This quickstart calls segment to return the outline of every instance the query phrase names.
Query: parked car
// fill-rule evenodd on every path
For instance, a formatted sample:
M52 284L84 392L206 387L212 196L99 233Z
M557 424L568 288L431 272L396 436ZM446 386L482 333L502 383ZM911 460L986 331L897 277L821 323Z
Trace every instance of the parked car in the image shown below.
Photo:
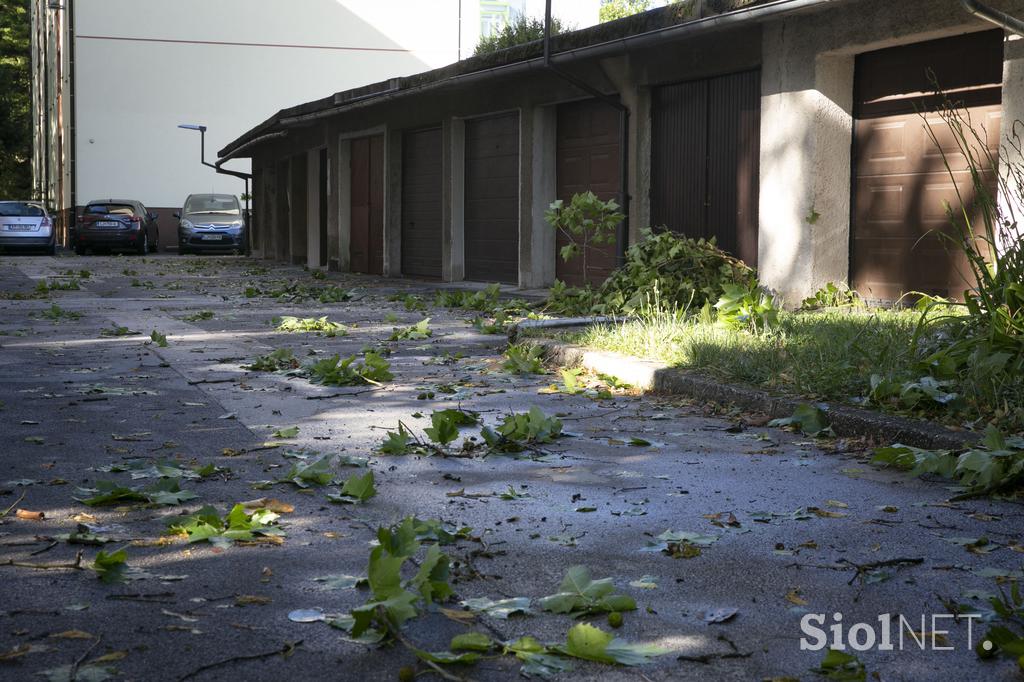
M213 250L229 250L237 252L244 251L246 242L245 221L238 198L228 194L191 194L185 201L182 212L173 214L179 219L178 239L179 253L184 255L194 252Z
M0 201L0 246L3 250L14 249L29 249L40 250L53 256L56 247L53 223L43 205L37 202L27 201Z
M150 212L139 200L92 200L86 206L73 236L73 245L77 254L84 255L88 249L99 250L129 249L141 254L159 251L159 236L157 222L158 214Z

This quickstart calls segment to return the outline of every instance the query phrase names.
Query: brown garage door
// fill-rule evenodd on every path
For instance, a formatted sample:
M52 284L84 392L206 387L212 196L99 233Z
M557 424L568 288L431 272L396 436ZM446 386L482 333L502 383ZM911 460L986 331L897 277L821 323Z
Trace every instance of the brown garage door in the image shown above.
M518 283L519 214L519 113L511 113L498 116L469 120L465 124L465 201L464 212L465 277L469 280Z
M402 159L402 197L401 258L403 275L433 278L440 278L442 274L442 136L440 127L409 132L403 134Z
M757 254L759 183L760 71L749 71L660 87L654 90L652 105L652 144L651 199L652 223L694 238L715 238L718 246L742 259L751 266L756 266Z
M944 205L959 206L958 190L970 206L973 194L970 172L949 129L938 115L922 113L935 108L938 97L922 95L934 91L929 70L951 100L965 107L973 128L994 154L999 146L1003 45L1002 32L997 30L914 44L859 55L856 62L853 201L851 239L851 286L870 300L894 300L911 291L958 298L966 287L966 259L939 234L952 230ZM929 129L937 135L942 154L929 136ZM953 176L945 169L942 152L950 164Z
M351 204L350 267L353 272L383 275L383 135L352 139L350 156Z
M595 99L559 105L557 110L556 183L556 197L568 203L574 194L592 191L602 200L619 199L620 183L620 113ZM600 285L617 265L617 244L589 247L587 255L587 282ZM578 256L566 263L556 251L556 278L572 285L580 285L584 282L582 257ZM564 234L556 236L558 251L570 242Z

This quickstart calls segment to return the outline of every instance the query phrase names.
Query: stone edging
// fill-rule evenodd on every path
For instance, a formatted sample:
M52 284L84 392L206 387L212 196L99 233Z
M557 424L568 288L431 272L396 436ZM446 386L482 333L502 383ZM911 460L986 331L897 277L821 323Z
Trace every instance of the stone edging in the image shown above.
M660 394L677 395L724 405L735 405L747 410L763 413L775 418L791 416L797 406L808 401L773 394L760 389L723 382L657 362L644 360L612 352L596 351L542 337L525 337L518 342L544 348L546 357L559 365L584 368L594 372L611 375L642 390ZM961 449L978 438L970 432L956 432L930 422L892 415L845 405L817 403L827 408L833 431L840 436L868 436L887 443L899 443L927 449Z

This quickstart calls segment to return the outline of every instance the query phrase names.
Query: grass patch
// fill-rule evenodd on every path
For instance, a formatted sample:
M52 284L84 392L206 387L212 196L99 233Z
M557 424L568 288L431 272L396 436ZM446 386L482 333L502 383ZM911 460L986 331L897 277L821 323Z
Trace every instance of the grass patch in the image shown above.
M1024 379L995 381L982 372L968 373L939 391L920 392L928 346L941 345L945 332L941 325L932 329L930 338L918 344L913 337L922 313L915 310L847 309L780 313L776 326L754 333L730 328L716 321L714 315L707 312L688 317L681 314L648 312L636 320L597 326L562 335L563 339L584 346L652 359L726 380L784 392L815 400L828 400L862 404L898 412L922 414L951 423L992 421L1012 430L1024 428L1024 415L1018 407L1024 397ZM881 381L898 388L881 396Z

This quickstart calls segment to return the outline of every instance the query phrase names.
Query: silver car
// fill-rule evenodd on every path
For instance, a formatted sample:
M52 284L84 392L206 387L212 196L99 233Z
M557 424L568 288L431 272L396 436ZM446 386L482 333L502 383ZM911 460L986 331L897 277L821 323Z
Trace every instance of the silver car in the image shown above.
M0 201L0 249L6 250L23 249L41 250L49 255L54 255L56 246L53 223L42 204L30 201Z
M192 194L186 199L182 212L173 214L179 219L178 240L179 254L212 250L229 250L239 252L244 251L246 242L245 223L238 197L227 194Z

